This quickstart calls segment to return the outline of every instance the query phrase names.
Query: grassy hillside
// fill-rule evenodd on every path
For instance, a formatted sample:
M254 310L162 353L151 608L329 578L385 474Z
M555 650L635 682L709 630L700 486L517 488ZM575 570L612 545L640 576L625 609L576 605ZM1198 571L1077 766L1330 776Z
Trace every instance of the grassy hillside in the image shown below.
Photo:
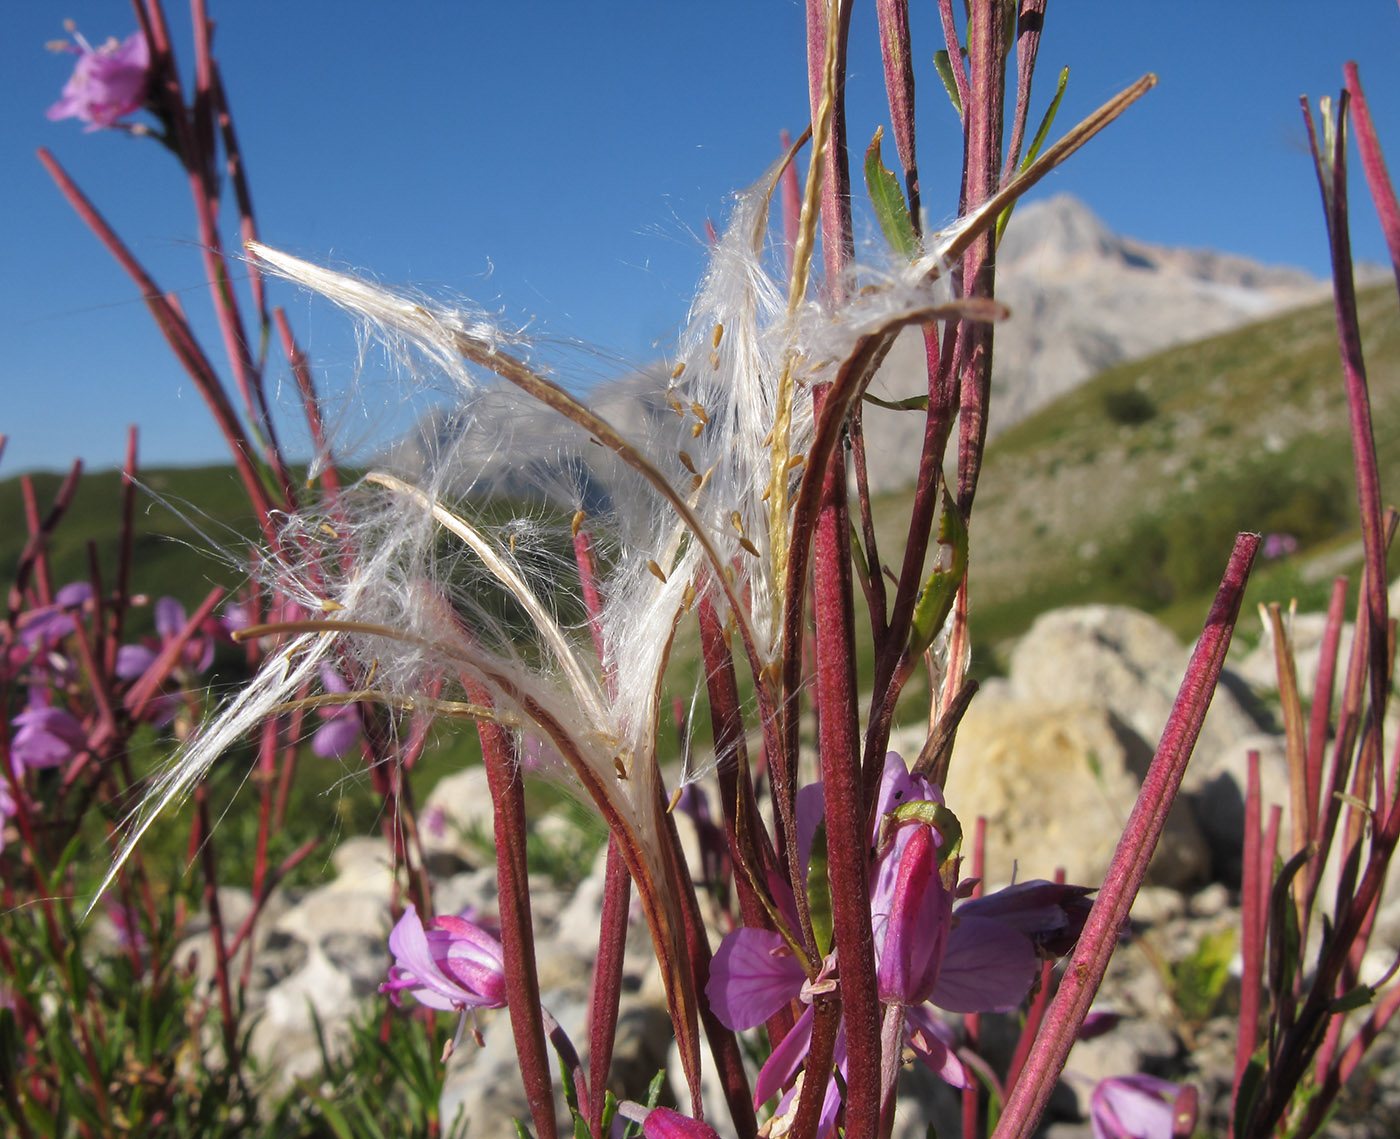
M1156 612L1184 637L1195 638L1237 531L1285 532L1299 539L1300 554L1276 563L1258 563L1248 604L1298 595L1321 608L1336 560L1333 553L1355 536L1355 498L1346 409L1332 309L1324 304L1110 370L995 439L989 448L972 521L971 580L974 626L983 648L1024 630L1038 613L1069 603L1115 600ZM1400 464L1400 319L1393 287L1364 292L1360 304L1383 489L1393 495ZM881 518L898 518L904 501L881 502Z
M199 468L144 470L139 475L145 489L136 496L132 558L133 592L174 596L188 606L199 603L213 586L235 589L244 578L240 566L259 532L239 481L231 465ZM120 471L85 472L70 509L57 528L48 549L53 585L90 578L88 544L95 545L99 565L108 585L116 571L123 491ZM28 534L19 478L9 478L0 483L0 581L11 582ZM53 474L31 475L41 518L48 513L63 478Z

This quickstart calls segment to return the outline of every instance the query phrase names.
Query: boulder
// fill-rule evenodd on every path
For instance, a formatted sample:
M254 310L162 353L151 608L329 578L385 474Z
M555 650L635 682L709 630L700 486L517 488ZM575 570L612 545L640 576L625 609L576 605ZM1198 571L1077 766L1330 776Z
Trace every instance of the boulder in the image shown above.
M959 816L968 835L978 815L987 818L985 878L992 887L1017 879L1050 878L1062 867L1069 881L1087 885L1100 884L1134 804L1151 753L1136 733L1102 705L1016 699L994 685L975 698L959 730L945 792L949 806ZM1166 831L1147 872L1152 883L1181 888L1206 880L1210 853L1189 812L1179 805L1170 813Z
M1039 617L1011 653L1009 680L1012 693L1019 699L1066 705L1090 704L1104 707L1154 750L1182 681L1189 655L1170 630L1146 614L1122 606L1092 605L1052 611ZM1239 738L1259 730L1259 722L1227 681L1216 689L1196 750L1197 759L1213 756Z

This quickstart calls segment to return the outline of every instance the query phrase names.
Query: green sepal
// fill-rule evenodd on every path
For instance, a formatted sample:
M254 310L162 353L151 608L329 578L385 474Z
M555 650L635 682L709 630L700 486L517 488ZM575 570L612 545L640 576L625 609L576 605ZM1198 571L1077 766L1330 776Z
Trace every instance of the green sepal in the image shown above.
M968 537L966 527L945 485L943 489L943 508L939 524L938 544L952 551L951 564L946 568L935 568L924 585L912 615L908 649L911 656L918 657L931 645L947 618L966 570L968 551Z
M950 62L950 55L946 49L940 49L934 53L933 63L954 108L960 119L964 115L958 88Z
M601 1122L601 1134L606 1135L611 1134L613 1122L617 1114L619 1102L616 1096L609 1090L604 1089L604 1101Z
M921 254L921 246L911 219L907 203L897 177L884 166L881 155L882 125L876 131L866 153L864 170L867 189L880 227L890 246L908 260L914 260Z
M917 800L901 804L885 814L881 822L877 850L884 854L892 841L894 831L900 826L911 823L919 823L935 828L943 840L937 851L936 865L941 867L960 849L963 831L957 816L946 806L929 800Z
M653 1108L658 1105L661 1092L665 1084L666 1071L663 1067L649 1083L647 1091L646 1107Z

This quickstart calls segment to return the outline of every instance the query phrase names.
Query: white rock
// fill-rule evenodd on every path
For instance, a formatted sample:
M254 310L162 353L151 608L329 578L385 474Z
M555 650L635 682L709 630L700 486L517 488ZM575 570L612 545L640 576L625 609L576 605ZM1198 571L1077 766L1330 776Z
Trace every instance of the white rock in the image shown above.
M1013 879L1050 878L1062 867L1069 881L1090 886L1101 882L1136 799L1149 754L1141 740L1099 705L989 698L984 691L974 700L959 730L945 790L949 807L958 815L968 836L979 814L987 819L985 878L990 886L1004 885ZM1208 850L1187 809L1175 806L1148 872L1153 883L1180 887L1205 880L1209 864Z

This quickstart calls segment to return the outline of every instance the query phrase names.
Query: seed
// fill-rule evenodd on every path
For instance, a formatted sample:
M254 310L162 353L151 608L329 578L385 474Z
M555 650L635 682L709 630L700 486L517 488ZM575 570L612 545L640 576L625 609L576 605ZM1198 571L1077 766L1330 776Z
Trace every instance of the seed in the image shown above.
M649 570L664 584L667 582L667 578L658 563L654 560L648 560L647 565Z
M683 467L693 475L698 473L695 467L691 456L686 451L682 450L677 453Z
M686 366L684 362L682 361L676 364L670 374L672 380L679 379L684 372Z
M790 471L801 465L805 462L805 455L797 454L790 457L785 465L785 471Z
M704 422L698 422L692 425L691 432L693 438L698 438L704 430Z
M690 405L691 411L702 424L709 424L708 416L703 406L698 402L693 401Z
M576 538L586 517L586 512L581 508L575 512L572 518L571 527L572 536Z
M720 357L718 351L713 351L708 355L709 362L713 370L718 370L720 361Z
M319 601L319 608L324 612L337 612L345 610L345 606L334 600L328 598L324 598Z
M731 522L738 534L742 536L745 532L740 513L737 509L731 512L730 518Z
M740 536L739 543L742 548L755 557L759 557L759 550L748 538Z
M683 788L678 786L673 792L669 800L667 808L667 814L673 813L680 800L683 792Z
M724 329L722 323L716 323L712 332L712 347L718 348L722 340Z

